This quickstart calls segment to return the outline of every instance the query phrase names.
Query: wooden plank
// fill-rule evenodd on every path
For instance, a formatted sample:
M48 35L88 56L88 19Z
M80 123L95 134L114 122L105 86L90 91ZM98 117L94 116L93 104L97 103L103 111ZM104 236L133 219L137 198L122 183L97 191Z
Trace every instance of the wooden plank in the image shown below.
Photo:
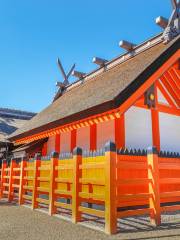
M4 194L8 195L9 193L9 191L3 191L3 195Z
M162 198L173 197L180 197L180 191L175 191L171 192L166 192L160 193L160 197Z
M34 171L35 169L34 165L33 167L25 167L24 170L27 171Z
M105 180L91 179L83 178L81 178L79 179L80 183L85 184L90 184L97 185L101 186L102 184L102 186L105 185Z
M119 218L127 217L136 216L150 214L151 210L152 209L139 209L135 210L130 210L117 212L118 219Z
M55 191L55 194L70 195L72 195L72 191L58 190L57 188Z
M18 180L20 179L20 176L14 176L11 178Z
M43 203L49 205L49 200L40 198L36 198L36 201L40 203Z
M80 212L91 215L101 217L103 217L101 218L105 217L105 212L103 211L90 208L88 208L80 206L79 209Z
M12 187L17 188L21 187L19 186L21 185L13 184L12 183Z
M145 178L133 178L129 179L118 179L117 182L118 185L127 184L147 184L152 180Z
M95 200L99 200L104 201L105 199L105 195L100 194L102 195L100 195L91 193L81 192L80 191L79 196L82 198L91 199Z
M71 164L64 164L56 166L55 170L72 170L73 169L73 165Z
M146 163L136 162L132 162L118 161L117 168L122 169L146 169L148 168L148 164Z
M27 190L31 190L32 191L33 190L33 186L32 186L27 185L23 186L23 189Z
M159 169L164 169L167 170L165 169L172 170L180 170L180 164L178 163L160 163L159 165Z
M175 205L173 206L165 206L161 207L161 212L167 212L170 211L168 212L175 211L179 211L180 209L180 205Z
M49 193L50 189L43 187L37 187L37 191L41 192L45 192Z
M28 195L25 195L24 193L23 198L27 200L32 200L32 196Z
M49 165L46 165L38 167L38 170L41 171L50 171L50 166Z
M55 182L60 183L72 183L72 179L66 178L55 178Z
M123 199L129 200L134 199L138 200L137 199L139 200L140 199L148 199L152 197L153 196L149 193L141 193L137 194L124 194L118 195L118 201L125 200Z
M92 163L88 163L84 164L86 163L80 165L80 169L104 169L105 167L105 163L99 163L96 162Z
M28 181L33 181L34 179L34 177L30 176L25 176L24 179Z
M48 177L37 177L37 180L43 182L49 182L50 180L50 178Z
M70 204L68 204L60 202L55 201L54 204L56 207L59 207L71 210L72 209L72 205Z
M159 182L160 180L160 184L180 184L180 178L160 178Z
M13 168L13 171L20 171L20 168Z
M4 183L1 185L8 187L9 187L9 183Z

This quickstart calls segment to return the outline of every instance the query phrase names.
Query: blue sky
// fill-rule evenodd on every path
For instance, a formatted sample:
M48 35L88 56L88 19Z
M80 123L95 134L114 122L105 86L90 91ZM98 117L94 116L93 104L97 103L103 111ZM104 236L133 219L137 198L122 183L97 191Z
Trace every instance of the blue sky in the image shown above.
M124 51L119 48L118 44L121 39L125 39L138 44L162 30L155 23L154 19L160 15L168 18L172 12L171 7L170 0L86 0L32 0L28 1L22 0L0 0L0 107L6 107L38 112L48 105L52 100L56 89L55 82L62 79L61 75L57 67L56 60L59 55L66 71L74 63L76 63L76 69L85 72L89 72L97 67L92 63L92 57L97 56L109 59L119 55Z

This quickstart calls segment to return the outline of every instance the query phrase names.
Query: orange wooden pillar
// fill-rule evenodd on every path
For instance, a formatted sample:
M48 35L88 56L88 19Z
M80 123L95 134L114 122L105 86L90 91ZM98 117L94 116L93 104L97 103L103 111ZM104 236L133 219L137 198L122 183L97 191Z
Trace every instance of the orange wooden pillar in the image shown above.
M19 205L22 205L24 202L23 196L24 192L24 188L23 188L26 182L25 178L24 180L25 174L25 169L24 169L27 165L27 160L24 156L24 158L22 158L20 168L20 179L19 194Z
M10 169L9 182L9 187L8 200L9 202L13 200L14 191L13 187L14 179L13 180L14 173L13 169L14 169L16 163L14 159L11 159Z
M95 151L97 148L97 125L95 124L91 125L90 126L90 149L91 151Z
M32 209L34 209L38 207L38 201L37 203L38 193L38 189L37 191L38 185L38 178L40 174L40 172L38 168L40 167L41 163L41 158L40 154L36 154L35 158L34 169L33 184L33 188L32 203Z
M115 142L117 149L122 148L126 147L125 146L125 118L123 113L120 117L121 118L115 118L114 122L115 136Z
M77 130L75 129L74 128L71 132L70 146L71 152L73 152L73 150L76 146L77 136Z
M42 156L46 156L47 154L47 143L46 141L43 145L42 152Z
M160 225L161 223L161 219L160 200L160 192L159 188L160 184L159 179L158 157L157 149L155 147L152 147L148 148L147 156L148 166L148 177L150 181L149 184L149 192L152 196L151 198L150 196L149 203L151 210L152 208L151 219L151 223L156 225Z
M2 161L1 174L1 183L0 194L0 198L3 198L3 193L4 189L5 177L4 179L5 175L5 169L7 166L6 160L4 160Z
M60 153L60 139L61 135L60 134L56 134L55 137L55 152Z
M105 146L105 162L106 160L105 167L105 232L108 234L113 234L117 232L117 215L116 196L116 146L114 143L110 142L108 142Z
M160 137L159 120L159 113L157 107L158 102L157 89L157 84L154 84L155 89L154 91L155 103L155 107L153 108L151 108L151 113L152 129L152 145L156 147L159 152L160 150Z
M81 214L79 210L80 202L79 192L81 192L81 185L79 181L79 180L82 176L82 171L79 166L82 164L82 149L78 147L76 147L73 151L73 178L72 195L72 222L76 223L80 221L81 219Z
M51 154L50 171L50 186L49 190L50 188L49 197L49 215L52 215L56 213L56 208L54 204L55 199L55 195L56 183L55 178L57 178L58 170L56 170L56 166L58 166L59 153L58 152L54 152Z

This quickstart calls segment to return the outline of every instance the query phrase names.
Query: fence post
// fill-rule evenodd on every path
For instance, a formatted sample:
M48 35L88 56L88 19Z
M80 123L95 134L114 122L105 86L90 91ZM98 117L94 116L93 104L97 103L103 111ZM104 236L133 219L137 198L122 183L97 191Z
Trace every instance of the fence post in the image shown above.
M57 176L58 171L55 169L58 164L59 153L57 152L52 152L51 156L50 165L50 184L49 201L49 215L52 215L56 213L56 207L54 206L55 196L55 192L56 184L55 179Z
M9 180L9 187L8 200L10 203L13 199L13 193L14 189L13 191L13 185L14 181L13 176L14 176L13 171L14 168L16 163L14 159L11 159L10 167Z
M156 225L156 226L161 224L161 219L160 200L159 181L159 177L158 158L158 153L156 148L154 147L149 147L147 151L148 170L148 177L150 181L149 184L149 193L153 196L149 198L149 206L152 210L151 217L151 223Z
M32 203L32 209L34 209L38 207L37 196L38 198L38 193L37 189L38 185L38 181L37 179L39 176L39 172L38 168L40 167L41 163L41 156L38 152L35 156L34 170L33 183L33 188Z
M105 146L105 232L108 234L113 234L117 232L117 215L116 196L116 145L112 142L107 142Z
M79 222L81 219L81 214L78 208L79 208L80 204L79 192L81 191L81 185L79 181L82 175L82 171L79 167L82 163L82 149L78 147L76 147L73 151L73 175L72 192L72 221L75 223Z
M1 176L1 184L0 195L0 199L3 198L4 185L4 181L5 177L4 179L5 173L5 169L7 166L6 160L4 160L2 161Z
M25 171L24 168L25 168L27 164L27 160L26 157L23 157L21 161L20 168L20 180L19 195L19 205L22 205L24 202L23 196L24 192L24 188L23 188L25 184L26 180L24 179L25 175Z

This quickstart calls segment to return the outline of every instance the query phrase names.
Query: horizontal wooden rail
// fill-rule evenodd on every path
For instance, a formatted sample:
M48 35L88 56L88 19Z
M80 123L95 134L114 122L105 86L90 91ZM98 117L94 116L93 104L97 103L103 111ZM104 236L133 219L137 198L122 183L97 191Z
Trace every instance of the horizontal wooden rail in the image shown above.
M101 186L105 185L105 181L96 179L89 179L85 178L81 178L80 177L79 182L86 185L87 184L99 185L99 186L103 185Z
M130 210L117 212L117 217L120 218L135 216L141 215L145 215L150 214L151 210L152 209L137 209L135 210Z
M159 184L180 184L180 178L160 178L159 182L161 183Z
M151 182L151 180L146 178L132 178L130 179L118 179L117 183L118 185L125 184L147 184Z
M82 169L104 169L105 167L105 163L84 163L80 165L79 168Z
M100 210L93 209L80 206L79 209L79 211L86 214L93 215L100 217L103 217L101 218L105 217L105 212Z
M135 162L130 163L132 162L118 161L117 168L120 169L138 169L142 170L140 169L144 170L148 169L148 164L146 163L137 162L133 163Z
M72 205L70 204L65 203L61 202L59 202L55 201L54 204L56 207L60 207L66 209L70 209L71 210L72 209Z

